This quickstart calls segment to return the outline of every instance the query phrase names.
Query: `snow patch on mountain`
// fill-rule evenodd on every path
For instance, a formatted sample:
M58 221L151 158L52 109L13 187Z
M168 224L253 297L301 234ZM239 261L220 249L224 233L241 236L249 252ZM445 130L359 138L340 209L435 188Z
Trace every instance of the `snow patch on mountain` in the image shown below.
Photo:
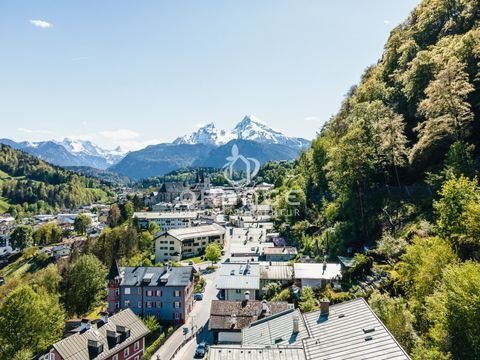
M278 131L273 129L256 116L252 115L247 115L230 131L221 130L217 129L213 123L209 123L190 134L178 138L174 140L173 144L203 144L220 146L225 144L232 140L249 140L269 144L278 144L290 146L297 148L307 147L311 142L301 138L289 137Z

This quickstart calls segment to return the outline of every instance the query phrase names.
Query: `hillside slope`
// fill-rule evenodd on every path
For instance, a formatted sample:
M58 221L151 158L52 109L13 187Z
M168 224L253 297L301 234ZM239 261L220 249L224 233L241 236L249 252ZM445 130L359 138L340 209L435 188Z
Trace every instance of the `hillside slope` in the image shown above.
M45 162L31 155L2 144L0 144L0 197L11 206L8 210L6 205L2 206L3 210L7 210L19 215L26 212L30 213L45 212L55 209L71 209L86 205L107 197L109 190L107 186L103 185L96 179L81 176Z

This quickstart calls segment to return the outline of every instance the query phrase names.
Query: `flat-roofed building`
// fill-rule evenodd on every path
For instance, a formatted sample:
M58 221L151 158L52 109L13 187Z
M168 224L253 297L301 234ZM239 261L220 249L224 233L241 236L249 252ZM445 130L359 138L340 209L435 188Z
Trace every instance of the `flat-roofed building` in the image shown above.
M213 242L223 246L226 231L224 227L214 223L209 225L196 226L187 228L174 229L167 231L161 231L155 235L155 261L158 263L168 261L179 261L183 258L193 257L203 254L207 246Z
M133 218L137 221L139 225L142 229L146 229L151 221L152 222L156 223L162 231L167 231L172 229L183 228L191 227L194 220L198 218L198 212L179 212L175 211L169 212L151 212L134 212Z

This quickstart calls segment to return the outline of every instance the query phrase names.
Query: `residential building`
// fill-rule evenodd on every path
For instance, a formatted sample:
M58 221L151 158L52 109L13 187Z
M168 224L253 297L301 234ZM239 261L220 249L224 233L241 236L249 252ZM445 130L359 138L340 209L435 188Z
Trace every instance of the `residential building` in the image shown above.
M248 263L223 263L219 270L219 276L217 282L217 287L222 293L225 300L232 301L240 301L245 299L254 300L258 298L258 293L260 289L259 264L247 262Z
M174 211L170 212L151 212L134 212L133 218L137 220L139 227L145 230L150 222L154 222L160 227L161 231L167 231L172 229L192 227L192 221L198 218L198 212L178 212Z
M161 321L179 323L184 323L193 308L193 267L189 266L177 267L168 266L152 267L119 267L114 261L108 275L108 312L117 312L123 309L129 308L136 314L144 318L152 315Z
M212 243L223 244L225 235L225 228L214 223L209 225L204 225L186 228L174 229L167 231L158 233L155 237L155 259L156 263L168 261L179 261L183 258L193 257L203 254L207 246Z
M64 245L56 245L58 246L53 246L51 250L51 253L55 260L57 260L62 257L66 256L70 256L71 250L70 246Z
M297 256L297 250L295 247L289 246L279 247L275 247L271 246L273 247L265 247L264 250L264 256L266 261L279 262L289 261L293 259Z
M263 289L267 284L271 282L275 282L279 283L283 286L291 285L293 282L293 265L285 262L262 262L259 267L260 289Z
M212 300L209 325L209 330L214 333L214 343L236 343L240 344L242 339L241 330L249 325L253 322L259 319L265 319L272 315L288 309L289 305L287 302L271 302L245 299L240 301L228 301Z
M337 263L294 263L294 279L297 286L302 287L306 286L311 287L323 287L328 283L333 281L337 281L341 280L342 276L341 269L341 265Z
M2 235L0 235L0 256L7 255L13 252L13 249L10 242L10 235L4 234Z
M102 319L93 324L86 320L82 320L81 326L76 333L52 345L49 350L37 359L41 360L89 360L94 359L117 360L140 360L143 355L145 348L145 336L150 332L141 319L136 316L129 308L109 317L107 314L102 314Z
M228 345L211 346L209 350L209 360L255 360L259 359L294 360L353 359L362 359L383 360L387 359L410 360L409 356L371 309L363 297L330 306L328 301L321 301L321 310L302 314L297 310L290 309L269 317L252 322L242 329L242 346Z

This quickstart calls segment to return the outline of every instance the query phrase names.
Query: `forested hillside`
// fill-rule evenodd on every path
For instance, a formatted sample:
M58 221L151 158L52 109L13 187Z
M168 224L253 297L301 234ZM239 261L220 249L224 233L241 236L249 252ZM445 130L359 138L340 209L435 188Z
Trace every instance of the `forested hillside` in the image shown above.
M9 211L15 216L28 213L49 212L53 210L69 209L76 208L82 205L90 204L96 201L107 198L109 190L96 179L85 177L49 164L33 156L5 145L0 145L0 193L4 211Z
M346 255L349 248L387 266L392 283L381 292L367 293L373 307L406 349L417 359L480 359L480 353L480 235L480 193L477 179L480 138L480 82L479 72L480 50L480 2L476 0L425 0L414 10L406 21L392 31L379 62L365 71L359 84L350 89L338 113L328 121L310 148L301 155L297 166L283 181L280 191L299 190L300 205L288 205L284 196L277 196L278 219L280 224L284 222L283 233L305 253L320 257L324 248L332 260L338 255Z

